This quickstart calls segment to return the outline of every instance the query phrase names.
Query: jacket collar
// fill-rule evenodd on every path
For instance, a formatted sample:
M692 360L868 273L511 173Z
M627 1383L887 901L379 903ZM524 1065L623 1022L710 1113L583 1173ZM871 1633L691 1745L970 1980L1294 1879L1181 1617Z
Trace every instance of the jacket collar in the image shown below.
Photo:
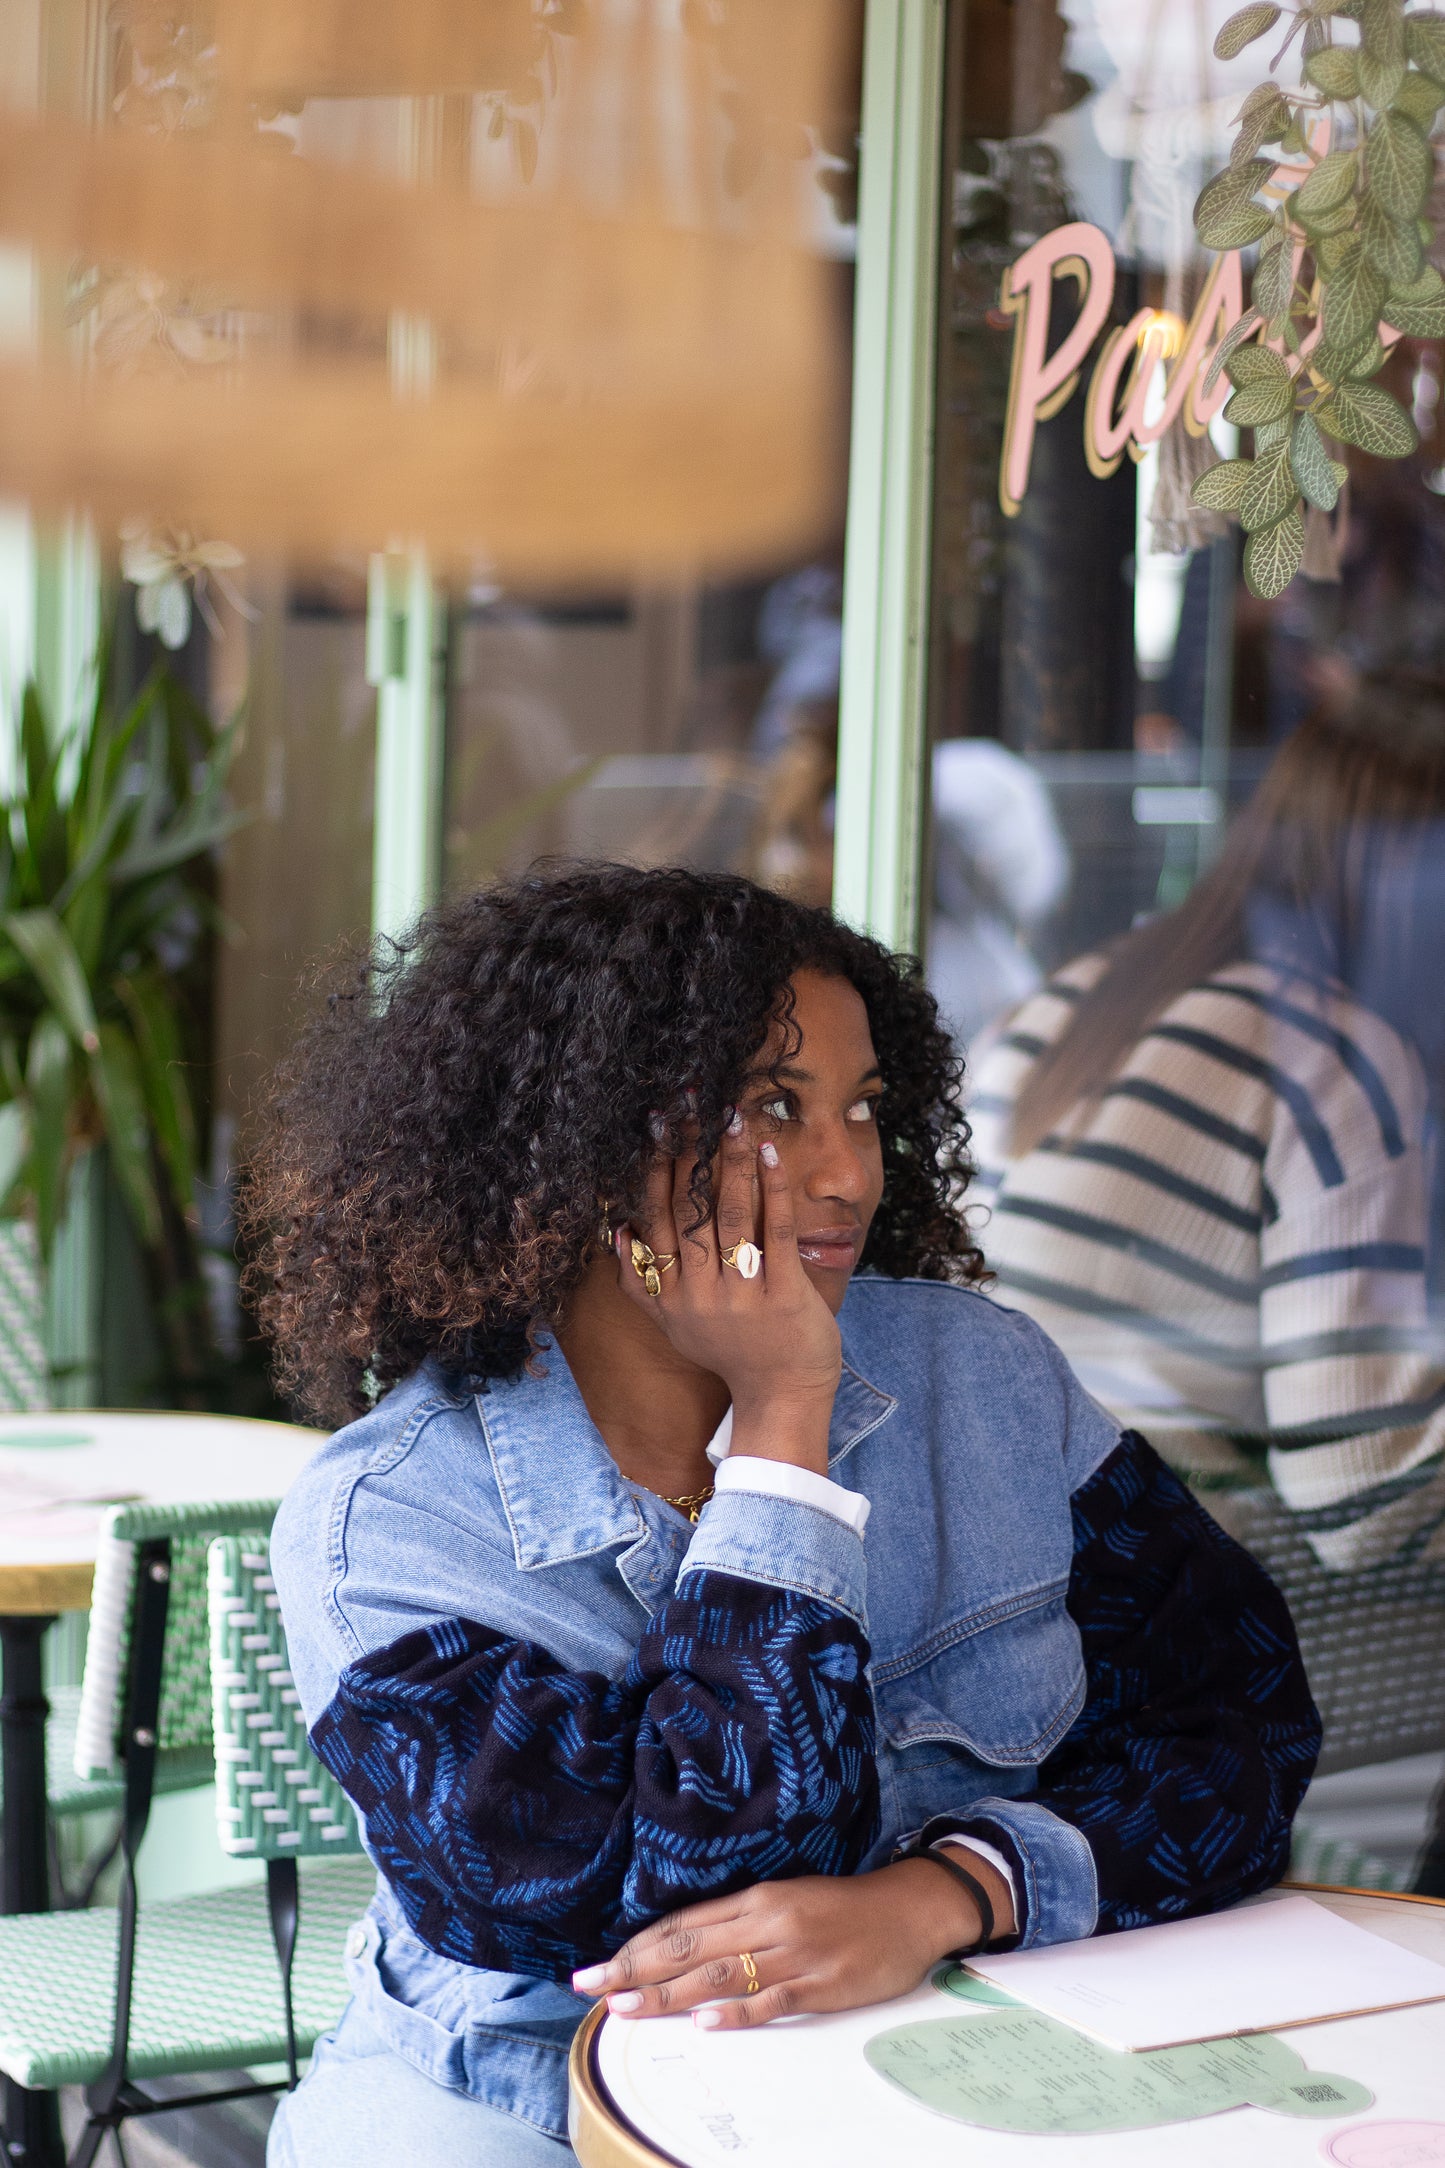
M622 1544L647 1539L648 1529L635 1495L613 1461L591 1417L559 1346L548 1338L540 1346L541 1373L494 1384L474 1397L511 1533L517 1566L527 1570L570 1562ZM893 1413L897 1400L865 1380L845 1359L830 1426L829 1470Z

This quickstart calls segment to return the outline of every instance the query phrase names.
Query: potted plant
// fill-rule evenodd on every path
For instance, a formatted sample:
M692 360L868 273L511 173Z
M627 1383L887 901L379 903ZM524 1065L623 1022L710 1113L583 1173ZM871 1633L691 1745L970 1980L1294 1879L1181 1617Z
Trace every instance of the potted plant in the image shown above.
M222 797L238 725L218 731L170 671L157 668L129 703L117 701L102 667L92 716L53 739L34 685L22 699L14 782L0 817L0 1211L29 1223L43 1270L53 1257L75 1170L84 1155L100 1147L144 1265L172 1398L193 1399L210 1367L210 1338L196 1236L197 1120L192 1075L195 1046L185 975L216 923L208 878L210 853L238 821Z

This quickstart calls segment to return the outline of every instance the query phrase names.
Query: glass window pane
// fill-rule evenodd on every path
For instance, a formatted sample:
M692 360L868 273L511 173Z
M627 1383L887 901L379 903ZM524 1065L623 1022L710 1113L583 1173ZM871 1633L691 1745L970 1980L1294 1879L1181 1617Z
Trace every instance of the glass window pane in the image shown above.
M809 232L831 284L836 415L833 523L804 555L706 584L690 579L605 593L552 593L501 587L488 575L453 584L448 598L443 884L452 891L550 855L736 870L822 904L830 900L841 626L842 523L847 490L846 390L851 349L861 62L862 0L845 0L848 28L832 113L796 143L768 150L793 159ZM742 143L732 185L748 185Z
M1297 1604L1334 1764L1400 1762L1390 1785L1312 1793L1302 1840L1317 1871L1357 1882L1413 1873L1445 1741L1445 1706L1417 1688L1420 1636L1445 1631L1445 1386L1439 1301L1445 1210L1438 1141L1445 1066L1434 942L1445 875L1445 501L1438 341L1400 337L1369 381L1414 419L1419 449L1389 460L1327 438L1342 483L1335 511L1308 509L1300 573L1272 597L1245 581L1241 526L1192 502L1194 480L1219 461L1268 453L1270 433L1226 421L1203 385L1209 353L1249 298L1258 249L1219 259L1195 240L1194 199L1228 159L1245 95L1270 72L1278 36L1221 61L1211 48L1233 0L956 0L950 11L933 539L929 974L969 1053L985 1242L1001 1298L1037 1315L1100 1397L1153 1441L1218 1515L1261 1549ZM1291 47L1273 73L1293 89L1300 59ZM1297 301L1308 307L1315 257L1303 256ZM1355 1618L1352 1654L1330 1623ZM1306 164L1274 139L1260 155Z
M264 574L248 585L249 623L233 612L210 650L214 711L224 717L241 709L242 737L232 776L232 796L243 819L225 846L219 882L219 904L233 934L218 947L216 1026L218 1110L233 1121L241 1118L257 1086L288 1046L294 1031L296 982L307 967L346 938L367 934L371 920L372 828L376 696L365 675L365 589L356 576L301 586Z
M474 594L453 617L448 678L446 877L449 886L465 886L547 855L606 858L744 872L812 901L827 903L832 885L832 813L841 631L841 551L835 547L806 562L731 585L554 602L510 595Z

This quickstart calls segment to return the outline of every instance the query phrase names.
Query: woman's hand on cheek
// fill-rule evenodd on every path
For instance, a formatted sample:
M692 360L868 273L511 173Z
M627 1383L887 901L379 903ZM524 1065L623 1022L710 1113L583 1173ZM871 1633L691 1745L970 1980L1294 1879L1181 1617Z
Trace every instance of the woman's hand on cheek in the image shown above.
M915 1988L942 1957L976 1939L979 1916L966 1892L926 1860L910 1860L851 1878L812 1877L758 1886L672 1914L633 1938L609 1963L573 1975L577 1992L607 1999L611 2013L637 2018L697 2012L695 2022L707 2029L740 2029L790 2015L841 2010L892 1998ZM758 1986L752 1992L743 1953L751 1958Z
M725 1380L733 1399L733 1450L825 1469L828 1422L841 1366L841 1343L835 1319L809 1279L798 1256L794 1210L787 1174L774 1147L766 1142L755 1151L740 1121L723 1140L716 1172L716 1204L713 1216L698 1228L689 1188L694 1161L661 1159L652 1171L642 1206L617 1241L623 1291L647 1312L680 1354ZM633 1264L631 1242L635 1235L656 1258L658 1294L652 1295ZM741 1244L754 1244L762 1253L761 1269L750 1278L722 1258L736 1255ZM759 1226L754 1206L755 1178L762 1207Z

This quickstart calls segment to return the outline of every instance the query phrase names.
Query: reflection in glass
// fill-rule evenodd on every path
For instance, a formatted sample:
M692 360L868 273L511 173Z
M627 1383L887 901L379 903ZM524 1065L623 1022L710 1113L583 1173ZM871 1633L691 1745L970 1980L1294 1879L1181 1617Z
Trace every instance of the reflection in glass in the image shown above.
M546 855L613 858L743 872L812 901L827 903L833 878L831 830L841 629L841 584L836 558L738 586L551 603L482 593L454 617L448 672L447 884L461 887Z
M450 592L445 666L446 766L443 883L454 890L545 856L604 857L739 871L819 904L831 897L833 805L841 635L841 523L846 494L847 443L840 427L834 436L829 491L834 524L799 558L765 563L728 579L549 590L499 579L485 568ZM830 112L810 128L765 139L740 128L723 186L747 190L762 159L793 193L830 302L831 383L846 380L850 349L863 8L849 0L832 17L843 53Z
M1200 185L1226 161L1239 101L1263 71L1257 50L1222 64L1210 50L1231 0L957 0L950 13L946 131L949 224L940 269L930 700L933 794L928 970L943 1007L973 1053L976 1135L996 1213L981 1234L1004 1300L1037 1313L1121 1419L1138 1423L1223 1519L1268 1539L1298 1615L1329 1619L1371 1587L1395 1592L1368 1639L1405 1648L1445 1624L1440 1130L1445 1066L1432 944L1445 877L1445 479L1439 346L1403 338L1380 379L1415 413L1422 449L1397 463L1349 451L1348 516L1277 602L1255 601L1242 587L1238 529L1190 504L1193 477L1239 444L1220 418L1199 434L1181 416L1111 468L1085 447L1084 396L1102 343L1141 309L1175 352L1210 274L1189 215ZM1010 516L999 494L1016 317L999 305L1002 275L1032 246L1075 220L1095 229L1116 270L1109 313L1070 393L1038 419L1028 484ZM1431 1747L1371 1786L1333 1775L1311 1795L1305 1843L1341 1840L1347 1879L1407 1880L1416 1868L1445 1744L1445 1690L1417 1701L1403 1732L1404 1670L1357 1688L1380 1707L1379 1754ZM1055 350L1080 313L1079 281L1054 281L1046 347ZM1163 414L1163 365L1151 362L1146 421ZM1352 1732L1338 1766L1373 1758Z

